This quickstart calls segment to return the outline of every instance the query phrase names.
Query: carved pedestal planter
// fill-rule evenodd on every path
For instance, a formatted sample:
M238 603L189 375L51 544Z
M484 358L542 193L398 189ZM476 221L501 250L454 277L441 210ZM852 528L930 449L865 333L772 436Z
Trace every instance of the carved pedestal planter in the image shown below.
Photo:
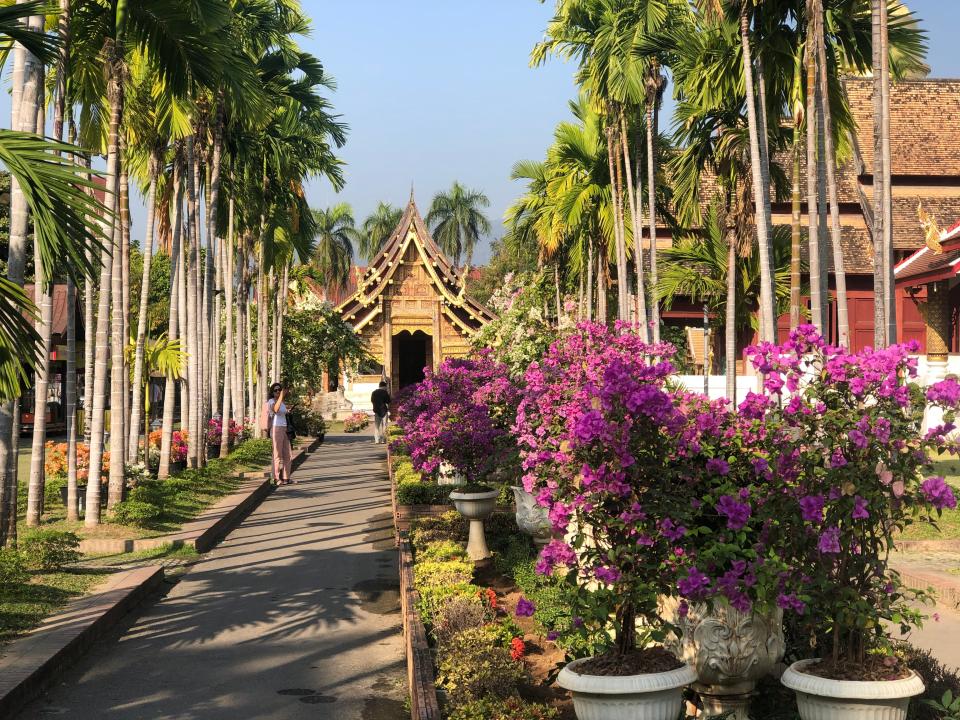
M823 678L804 672L805 667L818 660L803 660L792 664L784 673L781 679L783 685L795 691L799 713L802 720L905 720L910 699L924 691L924 684L920 677L912 671L909 677L899 680L871 681L848 681Z
M681 629L682 637L669 639L666 646L680 659L696 668L697 680L693 687L700 694L706 717L732 713L736 720L746 720L750 697L758 680L770 673L783 657L785 646L782 623L783 612L778 608L768 613L743 613L731 607L724 598L714 599L712 610L706 603L691 604L685 618L678 614L679 601L673 598L662 601L664 616Z
M512 486L516 508L516 521L521 532L530 536L538 546L546 545L551 539L553 531L549 517L548 510L537 503L534 495L525 491L522 486Z
M486 543L483 521L491 515L495 508L499 491L495 490L471 493L463 492L451 492L450 497L458 512L470 521L468 546L467 551L469 558L475 562L482 561L492 557Z
M557 678L557 684L572 692L574 707L578 720L676 720L681 709L683 688L696 679L696 673L689 665L668 672L625 676L602 676L581 674L577 672L577 667L589 658L572 661L562 669Z
M448 462L444 461L440 463L437 481L439 485L450 486L462 486L468 484L465 475Z

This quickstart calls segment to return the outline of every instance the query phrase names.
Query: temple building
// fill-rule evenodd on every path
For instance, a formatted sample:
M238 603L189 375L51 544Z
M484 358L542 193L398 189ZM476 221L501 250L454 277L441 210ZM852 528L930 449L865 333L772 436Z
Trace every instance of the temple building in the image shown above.
M393 392L423 379L425 367L435 367L447 357L463 357L470 349L470 338L486 323L493 319L492 313L467 295L465 283L468 269L456 270L432 238L412 196L398 226L367 268L354 268L353 286L348 297L338 304L338 311L362 338L374 359L373 366L364 368L364 374L345 378L345 393L357 409L365 409L369 402L369 392L384 378Z

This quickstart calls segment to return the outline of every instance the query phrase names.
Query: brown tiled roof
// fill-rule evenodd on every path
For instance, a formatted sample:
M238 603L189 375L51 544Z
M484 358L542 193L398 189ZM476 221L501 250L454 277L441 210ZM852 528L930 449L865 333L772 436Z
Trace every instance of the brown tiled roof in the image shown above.
M843 250L844 268L846 274L873 274L873 249L869 235L864 228L843 227L841 239L841 246ZM805 267L809 267L809 250L807 230L805 225L802 229L801 250L801 257ZM826 251L828 271L833 273L834 269L833 255L828 236L828 243Z
M924 234L920 227L917 211L918 203L922 201L924 209L934 217L941 228L947 228L960 218L960 195L939 197L927 194L908 197L894 197L893 202L894 247L898 249L916 249L925 245Z
M51 331L54 336L58 336L65 341L67 329L67 285L63 283L55 283L53 287L52 300L52 314ZM82 308L79 304L80 293L77 294L76 317L77 337L78 341L82 341L84 333ZM26 284L23 289L29 299L35 302L35 292L33 284Z
M891 174L896 175L911 175L918 176L937 175L960 176L960 80L927 79L901 81L891 84L890 98ZM844 82L852 115L857 125L858 143L867 173L871 173L873 165L873 125L872 78L848 78Z
M898 282L912 278L917 278L942 271L948 271L960 261L960 251L934 253L927 247L923 247L910 257L898 264L895 270L895 275Z

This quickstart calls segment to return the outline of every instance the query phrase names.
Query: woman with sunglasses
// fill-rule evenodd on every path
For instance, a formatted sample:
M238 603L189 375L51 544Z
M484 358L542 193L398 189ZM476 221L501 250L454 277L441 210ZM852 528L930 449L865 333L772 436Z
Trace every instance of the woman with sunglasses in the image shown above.
M285 393L283 386L279 383L275 383L270 388L270 396L266 402L265 411L269 420L268 425L273 448L273 475L278 485L291 484L291 446L287 431L287 407L283 401Z

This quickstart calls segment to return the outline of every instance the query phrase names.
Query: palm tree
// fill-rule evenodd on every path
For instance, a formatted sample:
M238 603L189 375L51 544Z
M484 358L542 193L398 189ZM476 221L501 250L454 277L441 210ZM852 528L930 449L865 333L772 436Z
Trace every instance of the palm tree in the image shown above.
M316 225L312 262L321 277L324 288L343 288L349 280L354 254L353 243L358 240L358 233L356 229L351 207L346 203L341 203L324 210L314 210L313 215Z
M386 242L402 218L403 210L386 202L380 202L372 214L365 219L362 225L362 231L359 235L358 254L369 261L372 260Z
M447 193L438 193L433 199L426 220L441 248L453 260L454 266L459 267L461 259L465 255L467 266L471 264L474 249L481 235L485 235L491 232L491 224L481 210L490 206L490 200L482 192L466 188L456 181Z

